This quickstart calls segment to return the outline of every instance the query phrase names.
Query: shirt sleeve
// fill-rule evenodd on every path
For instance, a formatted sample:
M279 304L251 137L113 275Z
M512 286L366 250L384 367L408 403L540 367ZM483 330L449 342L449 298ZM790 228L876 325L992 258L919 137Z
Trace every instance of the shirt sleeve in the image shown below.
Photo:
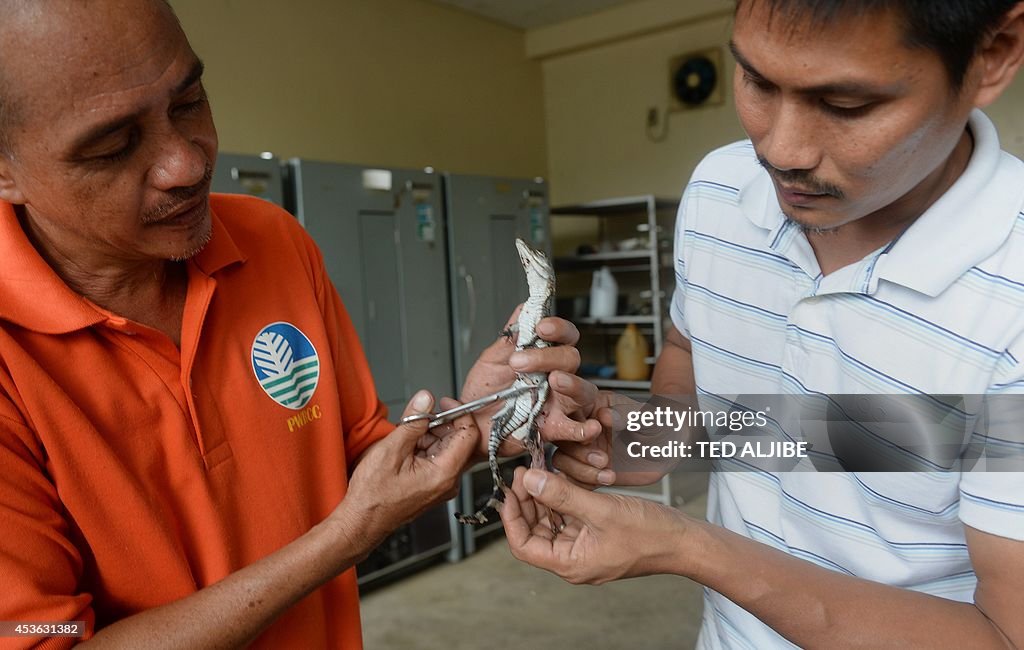
M670 306L670 314L673 324L679 332L688 337L688 329L686 321L686 249L685 245L686 219L686 208L689 198L689 190L684 192L677 213L675 225L674 248L674 263L675 285Z
M979 530L1011 539L1024 541L1024 423L1024 365L1016 360L1024 357L1024 348L1004 353L996 379L985 396L981 417L973 436L968 460L960 482L960 518L963 523Z
M91 596L78 592L83 563L79 552L69 539L69 528L57 489L49 478L45 468L45 453L32 431L19 419L12 416L13 409L0 390L0 586L0 620L18 622L52 622L85 621L87 639L94 629L95 619L91 606ZM69 648L83 639L54 637L19 637L3 639L3 647L30 648Z

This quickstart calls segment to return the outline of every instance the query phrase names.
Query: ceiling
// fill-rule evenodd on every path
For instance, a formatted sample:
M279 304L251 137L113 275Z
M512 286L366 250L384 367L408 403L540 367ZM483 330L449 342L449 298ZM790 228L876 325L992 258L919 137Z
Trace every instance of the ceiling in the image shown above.
M434 2L451 6L518 28L527 29L553 24L638 0L434 0Z

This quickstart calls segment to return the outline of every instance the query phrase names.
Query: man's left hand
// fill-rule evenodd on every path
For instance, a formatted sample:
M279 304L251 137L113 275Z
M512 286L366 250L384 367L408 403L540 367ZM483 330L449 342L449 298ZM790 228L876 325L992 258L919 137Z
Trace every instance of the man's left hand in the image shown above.
M602 584L616 579L663 573L682 573L680 557L685 557L691 524L681 512L641 498L594 492L572 484L562 475L519 467L503 504L499 509L512 555L520 560L553 573L574 584ZM564 524L556 535L550 520L552 511L558 513L555 530Z

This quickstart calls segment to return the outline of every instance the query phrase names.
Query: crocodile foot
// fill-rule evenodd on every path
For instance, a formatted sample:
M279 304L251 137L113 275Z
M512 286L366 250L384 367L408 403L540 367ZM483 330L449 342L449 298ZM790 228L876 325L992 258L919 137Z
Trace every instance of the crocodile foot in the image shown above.
M510 342L512 342L519 330L519 326L518 322L512 322L503 330L501 330L499 334Z
M500 496L504 496L497 490L489 499L483 507L471 515L467 515L460 513L455 513L455 518L459 523L469 525L482 525L492 522L491 516L497 513L497 507L503 502Z

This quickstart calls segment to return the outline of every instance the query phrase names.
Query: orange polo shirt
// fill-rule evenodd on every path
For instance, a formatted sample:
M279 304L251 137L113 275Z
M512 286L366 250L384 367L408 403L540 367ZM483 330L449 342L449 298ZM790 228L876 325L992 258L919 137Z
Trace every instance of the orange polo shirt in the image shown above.
M0 202L0 621L85 621L99 628L137 612L184 597L283 547L326 517L345 495L349 462L391 430L353 327L328 278L317 246L291 216L269 203L247 197L213 195L213 238L187 265L189 282L179 350L165 334L109 313L71 291L37 254L21 229L11 205ZM360 648L361 640L355 572L351 569L290 609L257 640L256 648ZM68 647L72 640L52 638L43 647ZM40 639L6 639L0 645L38 643Z

